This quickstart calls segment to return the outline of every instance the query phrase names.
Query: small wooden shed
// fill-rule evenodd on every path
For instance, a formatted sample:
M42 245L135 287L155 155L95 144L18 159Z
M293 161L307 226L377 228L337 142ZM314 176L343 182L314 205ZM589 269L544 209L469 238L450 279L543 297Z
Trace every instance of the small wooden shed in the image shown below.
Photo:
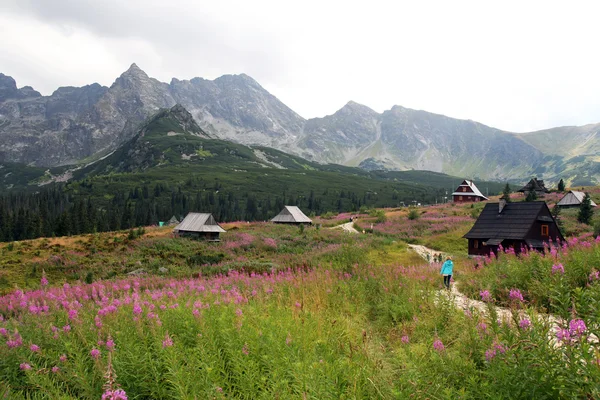
M453 202L458 203L473 202L477 202L481 201L488 200L488 198L482 194L473 181L469 180L464 180L459 186L454 193L452 193L453 198Z
M529 192L535 191L538 196L541 197L546 193L549 193L549 190L546 188L543 180L539 180L536 178L532 178L527 184L517 191L523 193L528 196Z
M294 224L312 224L312 220L305 215L297 206L285 206L283 210L275 217L270 221L275 223Z
M215 220L211 213L189 213L184 219L184 220L175 227L173 231L176 236L191 237L213 241L219 241L219 235L226 232Z
M555 205L564 208L571 208L580 207L582 203L585 196L585 192L575 191L570 191ZM591 201L592 207L597 207L596 203L592 200Z

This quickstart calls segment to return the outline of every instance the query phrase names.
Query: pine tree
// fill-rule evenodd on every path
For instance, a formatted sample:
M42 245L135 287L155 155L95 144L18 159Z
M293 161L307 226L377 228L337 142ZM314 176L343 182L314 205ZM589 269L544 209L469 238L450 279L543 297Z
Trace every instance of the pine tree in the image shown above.
M579 211L577 218L579 222L589 225L591 224L592 217L593 215L593 211L591 203L591 199L588 192L586 192Z
M551 212L552 216L553 216L560 231L563 232L563 225L564 225L562 220L560 217L561 209L559 206L555 205Z
M508 183L507 182L503 191L503 196L500 198L508 202L510 202L511 201L510 196L511 191Z
M564 192L565 190L565 185L563 179L561 178L558 184L558 191L560 192Z
M537 192L534 190L532 190L528 192L525 202L526 201L528 202L535 201L538 199Z

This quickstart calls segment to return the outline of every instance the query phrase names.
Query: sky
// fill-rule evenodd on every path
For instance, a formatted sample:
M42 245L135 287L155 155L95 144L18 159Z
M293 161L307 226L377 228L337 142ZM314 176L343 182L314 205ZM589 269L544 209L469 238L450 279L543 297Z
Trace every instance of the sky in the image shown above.
M227 74L246 73L304 118L321 117L333 113L351 100L381 112L397 105L475 121L512 132L524 132L566 125L581 125L600 122L600 53L598 49L600 1L468 1L456 0L429 1L245 0L240 1L222 0L212 2L189 0L0 0L0 72L14 77L19 87L29 85L47 96L60 86L81 86L95 82L108 86L134 62L149 75L165 82L196 77L211 79Z

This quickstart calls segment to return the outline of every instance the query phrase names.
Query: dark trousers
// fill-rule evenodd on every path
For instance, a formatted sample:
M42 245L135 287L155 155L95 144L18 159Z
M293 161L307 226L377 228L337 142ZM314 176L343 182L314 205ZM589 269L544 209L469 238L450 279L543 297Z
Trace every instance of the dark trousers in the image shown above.
M444 282L444 284L447 289L451 288L450 287L450 283L452 276L453 275L443 276Z

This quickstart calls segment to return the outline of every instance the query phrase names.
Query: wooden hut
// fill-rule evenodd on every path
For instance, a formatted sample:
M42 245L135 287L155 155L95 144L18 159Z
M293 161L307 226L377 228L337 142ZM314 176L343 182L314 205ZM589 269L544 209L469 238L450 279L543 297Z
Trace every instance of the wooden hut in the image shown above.
M532 178L527 184L517 191L526 194L527 196L530 192L535 191L538 196L541 197L546 193L549 193L549 190L546 188L543 180L539 180L536 178Z
M459 186L454 193L452 193L453 198L453 202L458 203L473 202L477 202L481 201L488 200L488 198L482 194L476 186L473 181L469 180L464 180Z
M285 206L283 210L275 217L270 221L275 223L294 224L312 224L312 220L305 215L297 206Z
M205 239L211 241L219 241L219 235L226 232L215 220L211 213L189 213L183 220L183 221L176 226L173 231L176 236L195 237L193 238Z
M570 191L555 205L564 208L571 208L580 207L582 203L585 196L585 192L575 191ZM592 207L597 207L596 203L592 200L591 201Z
M487 203L471 230L463 237L468 239L468 255L474 255L483 256L498 252L500 245L504 248L512 247L517 254L523 248L542 250L545 244L556 243L564 239L546 203L542 201L508 203L502 199L499 203Z
M167 223L168 226L175 226L179 224L181 222L173 215L169 221Z

